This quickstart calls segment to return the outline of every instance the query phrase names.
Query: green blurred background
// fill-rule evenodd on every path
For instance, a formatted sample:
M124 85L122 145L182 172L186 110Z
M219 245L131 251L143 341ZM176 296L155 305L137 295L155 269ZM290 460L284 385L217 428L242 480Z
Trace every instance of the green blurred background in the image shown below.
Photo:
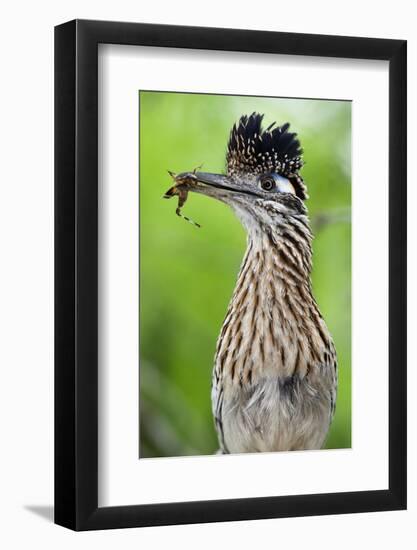
M265 114L264 124L291 122L291 130L298 133L304 152L305 166L301 169L311 197L307 203L315 234L313 284L314 293L335 341L339 365L339 386L336 413L326 445L327 448L345 448L351 446L351 233L350 216L351 192L351 102L336 101L229 96L141 91L139 95L140 109L140 372L140 457L151 457L212 454L218 447L212 418L210 396L211 377L216 341L236 279L246 242L244 230L228 207L207 197L191 194L183 212L202 225L200 230L174 214L178 199L162 200L163 194L173 183L166 169L176 172L189 171L202 164L204 171L224 172L226 144L231 127L240 116L255 111Z

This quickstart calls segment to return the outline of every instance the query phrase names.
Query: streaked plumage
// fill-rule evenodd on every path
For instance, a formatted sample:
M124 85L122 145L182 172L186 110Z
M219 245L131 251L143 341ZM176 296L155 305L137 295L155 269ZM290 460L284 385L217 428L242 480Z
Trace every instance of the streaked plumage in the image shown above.
M275 219L274 230L258 227L254 223L248 230L248 247L217 345L212 392L213 408L222 449L226 452L248 452L274 450L316 449L323 445L333 413L336 394L336 358L332 340L312 295L309 277L311 266L311 235L304 216L288 218L272 205L269 215Z

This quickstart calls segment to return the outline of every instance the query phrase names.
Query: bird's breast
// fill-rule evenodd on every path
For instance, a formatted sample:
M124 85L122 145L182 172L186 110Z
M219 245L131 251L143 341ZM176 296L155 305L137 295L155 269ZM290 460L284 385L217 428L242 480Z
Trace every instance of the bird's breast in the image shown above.
M261 378L271 376L285 379L296 374L301 377L305 376L314 364L327 362L334 349L330 335L311 294L309 280L295 282L287 277L272 258L261 257L259 251L245 258L221 331L217 345L214 374L217 379L222 378L225 385L251 385Z

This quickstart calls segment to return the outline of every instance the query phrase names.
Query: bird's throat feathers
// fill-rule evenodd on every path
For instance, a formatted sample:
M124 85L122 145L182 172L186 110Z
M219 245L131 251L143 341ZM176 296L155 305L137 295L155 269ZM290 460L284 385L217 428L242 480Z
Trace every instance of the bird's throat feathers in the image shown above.
M251 212L246 206L241 208L235 204L233 209L246 230L248 244L245 258L255 256L263 261L263 263L280 271L283 281L293 284L309 282L312 265L312 234L307 213L291 214L279 205L262 206L258 212ZM258 274L262 278L262 273L259 269ZM243 275L241 270L239 276Z

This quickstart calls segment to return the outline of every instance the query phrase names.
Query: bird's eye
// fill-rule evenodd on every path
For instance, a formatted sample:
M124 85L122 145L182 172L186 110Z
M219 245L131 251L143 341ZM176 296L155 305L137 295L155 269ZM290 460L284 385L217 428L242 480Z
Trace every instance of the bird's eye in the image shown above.
M266 191L272 191L275 187L275 181L272 177L268 176L264 177L260 180L260 182L261 188Z
M259 184L262 189L269 192L272 191L277 191L278 193L291 194L295 194L295 190L294 187L288 179L280 175L275 173L261 175L259 179Z

